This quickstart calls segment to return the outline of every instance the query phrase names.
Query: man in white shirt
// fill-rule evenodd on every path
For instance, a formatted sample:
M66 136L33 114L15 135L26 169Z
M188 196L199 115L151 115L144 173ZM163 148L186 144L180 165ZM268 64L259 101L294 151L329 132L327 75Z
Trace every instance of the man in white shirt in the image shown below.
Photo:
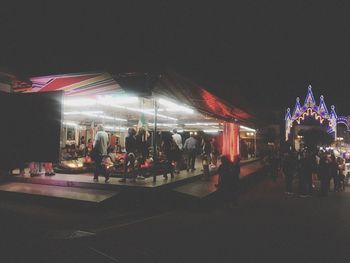
M103 126L100 123L97 127L97 132L95 136L95 140L93 145L95 153L95 161L94 159L95 164L94 181L98 181L98 178L99 174L103 174L104 173L102 165L101 166L103 156L107 156L108 140L108 135L104 130ZM108 174L105 174L105 182L108 182L109 178Z
M172 137L179 149L180 150L182 151L183 147L182 140L182 136L179 134L178 134L176 129L173 129L173 133Z
M173 129L173 133L172 137L178 148L177 152L175 154L174 152L175 166L175 173L179 173L179 163L182 158L182 149L183 151L182 136L179 134L178 134L176 129Z

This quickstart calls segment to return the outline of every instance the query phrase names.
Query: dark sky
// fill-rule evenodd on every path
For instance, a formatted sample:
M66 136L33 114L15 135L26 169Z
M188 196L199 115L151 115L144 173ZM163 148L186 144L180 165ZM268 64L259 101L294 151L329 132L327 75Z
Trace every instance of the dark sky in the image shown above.
M223 96L229 100L237 94L244 96L254 107L279 110L294 105L296 95L304 97L309 83L313 85L316 97L324 93L327 104L336 104L339 113L345 114L350 113L350 106L348 92L350 85L350 5L345 2L331 1L323 5L320 1L255 1L245 0L223 5L213 2L207 5L198 0L196 4L174 2L170 4L163 1L156 3L132 3L128 1L116 1L73 4L69 2L57 1L34 6L31 2L10 6L2 5L0 17L1 50L0 67L11 70L23 76L91 70L108 70L113 72L143 70L156 70L170 67L201 80L205 83L215 83L208 88Z

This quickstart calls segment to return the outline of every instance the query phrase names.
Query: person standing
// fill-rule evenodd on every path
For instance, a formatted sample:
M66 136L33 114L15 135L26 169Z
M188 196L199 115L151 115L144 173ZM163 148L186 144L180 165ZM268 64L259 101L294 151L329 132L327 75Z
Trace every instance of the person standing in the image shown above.
M312 181L313 163L313 159L309 152L305 151L303 157L300 162L300 172L301 188L301 192L300 197L306 197L312 194Z
M270 168L270 172L272 180L275 182L277 181L279 169L279 160L277 152L273 152L270 156L269 160Z
M142 173L142 165L146 163L145 162L148 157L149 152L148 147L147 139L146 135L146 131L143 127L139 128L138 132L135 138L136 140L136 155L138 179L145 179Z
M338 174L338 164L337 162L334 154L331 154L329 166L330 174L330 178L333 178L334 186L334 192L340 191L339 190L340 186L340 182Z
M95 150L94 157L95 166L94 177L94 181L98 182L98 177L100 174L104 174L105 178L105 182L108 182L109 178L108 174L104 172L102 165L102 161L103 157L107 155L108 141L108 135L104 130L104 128L100 123L97 127L97 131L94 142L93 146L94 152Z
M162 140L161 149L164 155L165 159L165 167L163 175L164 179L166 179L167 181L168 177L167 174L170 173L172 179L173 177L174 179L174 168L172 163L174 159L174 153L173 149L175 145L177 147L172 137L169 133L163 133L162 136Z
M237 201L238 197L239 189L238 185L239 181L239 164L237 160L233 163L225 156L221 156L221 164L218 169L218 173L219 175L218 180L218 184L215 186L218 188L218 192L225 206L231 207L230 202L233 201L235 206L237 205Z
M211 160L211 164L212 168L215 168L217 165L218 148L216 141L217 140L213 137L210 141L211 147L211 156L210 154Z
M342 190L342 192L345 188L345 175L344 173L345 169L344 160L340 157L338 157L337 160L338 167L338 171L339 183L340 183L339 188L338 190Z
M190 168L193 172L195 169L196 153L197 149L197 140L195 139L193 134L191 134L190 137L185 140L184 146L184 150L187 155L187 170L188 172Z
M321 196L327 196L329 191L330 175L330 169L329 160L327 156L325 155L321 157L319 165L319 173L321 184Z
M175 164L175 173L179 173L180 169L180 164L182 157L183 145L182 141L182 137L179 133L178 135L177 129L173 129L173 133L172 137L177 147L178 148L174 150Z
M134 183L135 179L135 166L134 168L135 162L136 140L136 131L133 127L128 129L128 134L125 138L125 149L126 151L124 157L124 178L118 181L123 183L127 182L126 181L128 170L128 163L129 163L132 170L133 175L132 176L132 180Z
M295 152L289 151L291 152L286 153L282 166L283 172L285 176L286 184L286 194L291 195L289 194L293 194L293 178L296 171L297 164L296 157L294 153Z

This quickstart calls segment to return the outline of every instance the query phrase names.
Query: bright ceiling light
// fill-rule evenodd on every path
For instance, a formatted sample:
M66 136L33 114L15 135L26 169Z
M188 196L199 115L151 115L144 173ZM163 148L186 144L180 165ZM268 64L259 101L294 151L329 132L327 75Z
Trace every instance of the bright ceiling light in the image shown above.
M101 111L70 111L62 113L65 115L73 115L88 114L102 114L105 112Z
M62 123L67 126L71 126L75 127L79 125L78 124L74 122L68 121Z
M103 111L72 111L70 112L64 112L64 115L81 115L98 118L103 119L113 120L118 121L128 121L125 119L119 118L106 115L105 116Z
M157 126L164 127L168 127L171 126L169 127L173 126L177 126L177 124L175 123L157 123ZM154 123L148 123L148 125L153 126L154 126Z
M206 129L202 131L205 133L217 133L221 130L217 129Z
M256 131L256 130L252 128L247 127L242 125L240 125L240 130L247 131L257 132Z
M92 106L96 105L96 101L95 99L85 98L81 98L79 99L64 99L64 106L71 106L75 107L84 106Z
M104 126L105 130L110 131L125 131L129 128L126 127L122 127L110 126Z
M98 103L102 105L109 106L116 108L123 109L129 111L140 112L145 114L148 115L154 116L154 112L147 110L131 107L120 105L116 103L113 103L113 101L110 97L106 96L99 96L98 99ZM157 114L158 117L164 118L170 120L177 120L177 119L172 117L161 114Z
M194 112L193 109L178 104L161 98L161 99L158 100L159 104L165 107L167 111L180 112L185 112L191 114L195 113Z
M110 116L100 114L84 113L82 114L84 115L97 118L112 120L121 121L127 121L126 119L118 118Z
M97 102L100 104L107 104L105 105L116 104L118 105L123 104L128 104L137 103L139 102L139 98L135 96L120 95L114 96L108 95L104 95L102 96L98 96L97 98Z
M219 123L209 122L198 122L196 123L185 123L185 126L206 126L219 125Z

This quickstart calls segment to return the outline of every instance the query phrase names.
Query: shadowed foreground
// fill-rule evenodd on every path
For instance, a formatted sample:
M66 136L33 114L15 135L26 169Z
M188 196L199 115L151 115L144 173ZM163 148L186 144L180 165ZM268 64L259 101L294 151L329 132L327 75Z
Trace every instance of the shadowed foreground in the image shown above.
M239 208L228 210L221 207L215 198L203 201L193 200L178 194L166 195L145 204L140 201L134 206L125 207L121 210L114 207L94 210L65 208L46 204L36 204L30 203L23 206L17 201L1 201L1 261L6 262L77 262L336 262L342 259L346 260L349 253L350 221L350 193L331 193L328 198L315 196L308 198L288 197L284 195L283 180L279 179L276 184L265 178L253 186L241 197ZM75 235L65 233L73 229L85 231L92 235L85 238L71 238Z

